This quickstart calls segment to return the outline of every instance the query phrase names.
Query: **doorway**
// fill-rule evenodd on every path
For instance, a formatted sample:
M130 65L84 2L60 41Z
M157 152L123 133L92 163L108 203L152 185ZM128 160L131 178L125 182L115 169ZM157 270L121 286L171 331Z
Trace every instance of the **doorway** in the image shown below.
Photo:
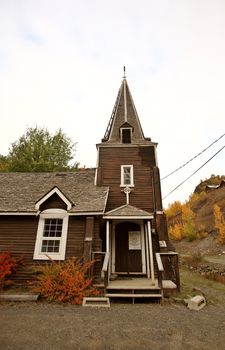
M133 274L144 273L146 272L145 261L145 254L144 239L142 227L143 226L136 223L130 222L120 222L115 227L115 263L115 273Z

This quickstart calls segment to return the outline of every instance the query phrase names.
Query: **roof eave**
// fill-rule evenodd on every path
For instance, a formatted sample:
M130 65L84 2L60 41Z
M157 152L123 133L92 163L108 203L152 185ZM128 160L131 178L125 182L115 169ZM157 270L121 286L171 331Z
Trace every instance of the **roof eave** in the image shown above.
M110 216L105 215L104 217L103 215L103 219L112 219L110 220L121 219L123 220L127 219L125 220L130 219L136 219L143 220L141 219L149 220L154 218L154 216L153 215L139 216L118 216L108 215Z

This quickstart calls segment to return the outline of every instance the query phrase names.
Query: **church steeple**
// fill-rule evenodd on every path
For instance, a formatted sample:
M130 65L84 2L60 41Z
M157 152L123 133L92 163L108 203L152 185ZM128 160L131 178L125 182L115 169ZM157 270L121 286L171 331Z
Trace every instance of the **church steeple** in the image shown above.
M127 143L138 144L148 142L151 140L149 138L145 138L142 129L136 109L133 100L127 81L125 73L125 66L124 68L124 74L123 78L113 110L113 111L102 142L114 143Z

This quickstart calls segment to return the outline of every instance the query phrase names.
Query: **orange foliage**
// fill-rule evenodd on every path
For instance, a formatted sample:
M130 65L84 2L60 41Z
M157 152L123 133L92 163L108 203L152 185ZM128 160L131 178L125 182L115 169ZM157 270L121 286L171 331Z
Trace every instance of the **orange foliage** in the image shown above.
M16 272L17 268L23 263L23 256L22 256L18 258L12 257L12 256L10 252L1 252L0 255L0 289L1 289L5 286L10 285L14 282L7 280L6 281L6 277Z
M50 301L70 302L72 304L81 304L84 296L97 295L100 293L95 288L91 286L92 278L88 278L86 274L94 262L90 262L82 264L80 260L75 258L72 258L64 262L53 261L50 263L40 266L34 270L41 273L38 277L37 285L34 289Z

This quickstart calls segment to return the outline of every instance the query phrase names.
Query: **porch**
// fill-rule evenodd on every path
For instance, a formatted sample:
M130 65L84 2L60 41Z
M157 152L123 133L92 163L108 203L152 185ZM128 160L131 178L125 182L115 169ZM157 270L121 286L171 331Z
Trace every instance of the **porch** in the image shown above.
M136 208L129 205L125 205L107 214L104 218L106 219L106 230L104 230L102 235L105 252L92 252L92 259L97 261L97 269L93 272L93 276L98 276L98 279L102 282L104 290L104 295L111 298L130 298L134 301L135 298L148 298L160 300L165 296L176 294L180 287L178 265L178 255L174 252L168 252L166 242L161 248L158 235L154 228L153 215Z
M154 278L150 278L146 275L122 274L109 274L109 268L110 254L103 252L96 252L92 254L95 259L99 256L99 261L102 261L101 280L96 286L102 288L106 297L113 298L124 298L131 299L134 304L135 299L148 299L154 301L161 301L163 297L168 297L175 294L180 290L180 286L178 266L178 256L176 252L162 253L155 253L156 261L156 270L154 273ZM171 269L165 268L165 270L162 262L172 264L173 268Z

